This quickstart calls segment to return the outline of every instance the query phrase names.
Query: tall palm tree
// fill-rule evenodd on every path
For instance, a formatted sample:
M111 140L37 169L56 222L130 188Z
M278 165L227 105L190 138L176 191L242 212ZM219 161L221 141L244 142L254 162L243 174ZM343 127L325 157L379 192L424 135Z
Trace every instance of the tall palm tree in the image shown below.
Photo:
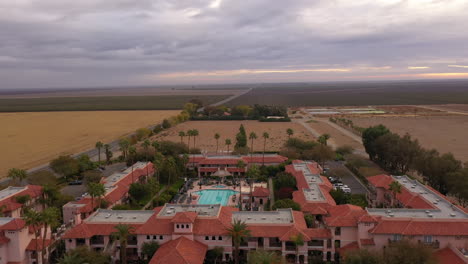
M132 184L134 181L134 165L137 152L135 147L134 146L130 146L128 149L128 157L130 161L131 165L132 180Z
M117 230L117 231L112 234L114 237L120 241L120 263L123 264L127 264L127 260L126 251L127 247L128 237L134 232L135 228L129 225L121 224L119 224L113 228Z
M160 145L158 141L153 141L151 144L151 145L154 149L154 150L156 154L158 150L160 146Z
M156 178L159 183L159 181L160 171L164 161L164 157L160 152L156 152L155 154L154 161L154 165L156 173Z
M15 181L16 181L21 185L22 185L22 181L27 177L27 173L26 170L14 168L13 168L8 171L8 177Z
M194 142L194 148L196 148L196 137L199 136L199 131L197 129L193 129L192 132L192 134Z
M256 140L257 138L257 136L255 132L251 132L249 135L249 139L251 140L251 147L250 151L251 155L251 159L252 159L254 150L253 146L255 138Z
M187 143L188 147L188 152L190 155L190 140L193 134L193 130L188 130L186 134L188 138L188 145Z
M147 139L142 143L142 146L145 152L145 160L148 161L149 157L148 159L149 147L151 146L151 142Z
M181 139L181 143L183 143L183 139L186 135L186 133L184 131L180 131L178 134L178 135L180 138Z
M399 182L395 181L393 181L389 186L389 190L391 191L393 195L391 205L392 203L392 207L394 207L394 203L397 199L396 197L397 193L401 193L402 191L402 186Z
M96 142L95 147L97 148L98 152L98 161L100 165L101 162L101 149L104 145L101 141L97 141L99 142Z
M230 146L232 143L231 139L227 139L225 140L225 144L227 147L227 152L229 155L229 150Z
M177 176L177 164L174 158L175 157L169 156L171 157L167 158L165 163L167 175L168 175L168 185L171 185L171 181L173 177Z
M239 194L239 202L240 206L239 207L240 211L242 211L242 184L239 178L238 177L240 189ZM237 166L239 169L244 169L246 166L245 162L242 160L238 160L237 165ZM239 171L239 176L240 174L240 170Z
M59 221L60 213L58 209L54 207L49 207L42 211L41 214L41 222L44 227L44 229L42 237L42 245L43 245L41 254L42 262L40 263L47 263L46 260L46 248L47 230L48 228L52 229L58 226L60 223Z
M33 231L36 241L39 241L40 231L41 230L42 218L41 213L31 209L30 209L25 212L23 218L27 226L31 228ZM39 249L39 243L35 243L35 250L38 261Z
M106 163L109 164L110 162L110 160L112 156L112 152L110 150L110 146L109 144L105 144L104 146L106 158Z
M100 207L101 198L105 193L105 188L103 184L99 183L89 183L87 186L87 191L91 197L92 198L91 200L93 211L94 209L94 201L97 196L99 201L98 207Z
M247 225L246 223L239 220L235 219L230 228L227 229L228 233L231 238L234 245L235 251L234 256L235 260L235 264L239 264L240 253L239 249L241 242L246 240L250 235L250 230L247 229Z
M127 158L128 150L129 146L130 148L130 143L128 139L127 138L123 138L121 139L120 139L118 143L121 151L122 151L122 154L125 160Z
M262 249L257 249L257 250L249 252L249 259L248 263L251 264L280 264L284 263L282 256L277 253L273 251L266 251Z
M291 241L295 244L296 254L296 263L299 263L299 258L298 254L299 250L299 246L303 246L305 244L303 235L300 233L299 233L296 235L291 236Z
M294 130L290 128L289 127L286 131L286 132L288 136L288 140L293 134L294 136Z
M266 143L267 139L269 139L269 134L268 132L264 132L262 136L264 140L263 152L262 163L263 167L265 164L265 159Z
M218 149L219 143L220 134L219 133L215 133L214 137L216 141L216 155L218 153Z

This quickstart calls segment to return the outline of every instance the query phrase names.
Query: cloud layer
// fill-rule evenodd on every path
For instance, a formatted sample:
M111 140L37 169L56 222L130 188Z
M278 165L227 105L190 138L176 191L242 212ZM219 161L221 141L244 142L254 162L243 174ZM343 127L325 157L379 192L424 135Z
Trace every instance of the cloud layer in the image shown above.
M147 85L193 83L293 81L419 78L468 77L468 37L466 33L468 0L305 0L283 1L259 0L243 1L225 0L95 0L65 1L61 0L17 0L0 2L0 88L69 87L115 85Z

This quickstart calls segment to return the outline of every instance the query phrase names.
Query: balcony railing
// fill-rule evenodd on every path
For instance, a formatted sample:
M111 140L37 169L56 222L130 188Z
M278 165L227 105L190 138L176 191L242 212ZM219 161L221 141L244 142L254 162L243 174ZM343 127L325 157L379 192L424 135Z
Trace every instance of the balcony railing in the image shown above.
M308 241L307 244L310 247L322 247L324 246L324 242L321 240L310 240L312 241Z
M296 246L292 245L286 245L285 247L286 251L296 251Z
M440 242L437 240L433 242L426 242L418 240L418 242L423 244L429 247L431 247L435 249L441 248L440 247Z

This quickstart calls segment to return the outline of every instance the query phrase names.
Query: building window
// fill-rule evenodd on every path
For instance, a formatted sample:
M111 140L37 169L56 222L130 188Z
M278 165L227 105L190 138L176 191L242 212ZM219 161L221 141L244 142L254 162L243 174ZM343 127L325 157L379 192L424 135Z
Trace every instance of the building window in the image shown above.
M365 223L365 226L371 226L371 223Z
M214 236L212 236L212 240L216 240L216 237Z
M176 226L177 230L179 228L179 224L177 224Z
M157 239L157 236L155 235L153 235L153 239Z
M187 230L189 227L188 223L186 226Z
M149 234L148 236L147 234L147 240L151 239L150 238Z
M341 236L341 228L340 227L336 227L335 230L335 235L339 236L340 234Z
M222 240L222 237L220 236L219 235L218 240Z
M205 236L205 240L209 240L209 237L207 236Z
M423 239L424 239L424 243L432 243L432 239L433 240L432 236L428 235L425 235Z
M400 241L402 238L401 234L393 234L393 241Z
M161 241L162 239L163 241L163 236L162 235L159 237Z

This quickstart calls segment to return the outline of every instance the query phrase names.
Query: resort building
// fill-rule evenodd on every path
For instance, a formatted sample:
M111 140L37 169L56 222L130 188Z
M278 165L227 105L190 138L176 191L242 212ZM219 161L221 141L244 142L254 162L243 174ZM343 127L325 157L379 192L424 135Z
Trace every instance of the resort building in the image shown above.
M258 154L241 156L235 155L216 155L194 154L189 156L189 161L187 165L190 168L198 168L198 176L209 176L219 171L226 171L229 175L238 176L244 175L248 168L252 165L263 166L261 165L269 166L278 165L286 161L288 159L283 156L275 154L264 154L266 155ZM238 166L241 162L244 166Z
M33 185L27 185L23 187L16 187L10 186L0 191L0 216L7 217L17 218L22 216L22 210L21 210L23 206L38 207L34 209L40 210L40 206L38 205L37 201L43 193L41 186ZM22 204L20 201L22 197L29 197L26 199L26 203Z
M152 176L154 173L154 165L150 162L138 162L121 172L115 173L101 180L104 185L106 192L103 197L93 199L88 195L77 201L73 201L68 203L63 206L63 218L65 224L79 224L82 220L87 218L95 209L100 207L101 200L105 202L106 208L110 208L126 201L128 197L128 192L131 184L137 182L144 182L148 176Z
M388 184L397 180L402 186L402 190L390 204L398 204L397 208L363 208L350 204L337 205L329 193L332 188L327 178L321 176L322 171L318 163L306 161L293 161L291 165L286 166L286 171L292 174L296 179L298 190L293 193L293 199L301 205L302 212L289 209L279 209L275 211L239 211L235 204L229 202L232 196L236 195L235 187L223 186L203 187L215 194L209 200L195 199L189 204L168 204L150 211L117 211L100 209L65 233L63 237L68 250L80 245L87 245L96 250L100 250L110 253L114 259L118 259L118 243L111 236L117 224L127 224L134 227L134 233L129 237L127 251L129 257L133 259L142 258L142 247L145 242L157 241L161 246L149 263L202 263L208 251L218 247L223 249L222 260L233 259L233 245L227 229L236 221L244 222L250 232L250 237L240 245L241 255L245 256L251 250L261 249L276 251L292 262L307 263L318 260L329 261L337 261L345 257L347 252L357 249L382 249L395 242L404 239L425 244L435 249L435 256L442 264L455 263L467 263L468 233L468 213L463 209L456 206L446 197L431 188L403 176L378 175L369 179L374 197L373 203L380 204L388 200ZM256 203L260 203L259 198L269 196L269 190L262 185L253 190L251 199ZM296 246L293 239L300 235L305 243L301 246ZM306 222L306 215L312 215L312 221Z

